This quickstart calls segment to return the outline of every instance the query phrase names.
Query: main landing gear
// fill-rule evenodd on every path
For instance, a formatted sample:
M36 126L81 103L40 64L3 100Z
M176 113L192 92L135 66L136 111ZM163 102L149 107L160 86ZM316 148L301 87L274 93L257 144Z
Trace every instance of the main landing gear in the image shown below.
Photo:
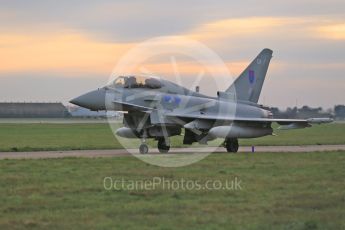
M231 152L235 153L237 152L239 147L238 140L237 138L228 138L226 139L225 140L225 147L227 151L227 152Z
M157 146L160 153L165 153L169 152L170 148L170 144L166 143L165 138L161 138L159 139L158 140L158 144Z

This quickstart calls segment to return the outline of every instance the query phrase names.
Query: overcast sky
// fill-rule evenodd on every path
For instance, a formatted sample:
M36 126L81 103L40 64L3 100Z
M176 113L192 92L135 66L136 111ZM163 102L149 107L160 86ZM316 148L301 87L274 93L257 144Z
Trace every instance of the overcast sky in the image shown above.
M274 52L270 67L261 96L260 102L270 105L282 107L307 105L329 108L337 104L345 104L345 0L301 0L279 1L270 0L264 1L244 0L232 2L227 0L219 1L155 1L151 0L123 1L102 1L80 0L59 1L45 0L28 1L2 0L0 6L0 101L61 101L66 104L70 99L83 93L106 84L115 65L130 49L146 40L159 36L180 36L199 41L217 53L224 62L233 76L237 76L256 55L264 48L271 48ZM183 82L187 86L198 74L194 64L177 56L176 61ZM150 72L174 80L170 59L158 58L151 62ZM201 83L201 92L211 95L226 88L217 89Z

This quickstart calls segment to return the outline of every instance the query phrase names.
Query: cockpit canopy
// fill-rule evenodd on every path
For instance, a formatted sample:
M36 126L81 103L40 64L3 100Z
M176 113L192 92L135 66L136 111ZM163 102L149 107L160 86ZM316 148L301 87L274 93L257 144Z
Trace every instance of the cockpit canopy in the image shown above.
M163 85L161 81L159 79L150 77L138 76L120 76L112 82L109 86L111 86L117 88L141 88L158 89L162 87Z

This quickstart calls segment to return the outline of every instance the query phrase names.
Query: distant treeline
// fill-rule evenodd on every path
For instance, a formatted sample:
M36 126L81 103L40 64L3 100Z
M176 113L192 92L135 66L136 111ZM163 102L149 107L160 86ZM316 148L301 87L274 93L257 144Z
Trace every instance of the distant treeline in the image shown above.
M274 118L309 118L328 117L332 117L336 119L343 120L345 119L345 105L335 105L333 109L329 109L326 111L321 107L314 108L304 105L306 106L304 106L300 108L295 107L291 108L289 107L284 111L276 107L271 107L270 109L273 114Z

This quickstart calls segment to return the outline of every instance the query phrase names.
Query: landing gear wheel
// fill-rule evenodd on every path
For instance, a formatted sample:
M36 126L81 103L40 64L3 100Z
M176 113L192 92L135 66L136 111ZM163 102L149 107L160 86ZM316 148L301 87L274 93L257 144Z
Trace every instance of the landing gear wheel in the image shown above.
M140 155L141 154L147 154L149 149L147 145L145 144L141 144L139 148Z
M170 149L170 146L166 144L165 139L163 138L161 139L159 139L158 142L158 146L157 146L160 153L168 153Z
M230 139L226 139L225 146L227 150L227 152L231 152L235 153L237 152L239 147L238 140L237 138L228 138Z

